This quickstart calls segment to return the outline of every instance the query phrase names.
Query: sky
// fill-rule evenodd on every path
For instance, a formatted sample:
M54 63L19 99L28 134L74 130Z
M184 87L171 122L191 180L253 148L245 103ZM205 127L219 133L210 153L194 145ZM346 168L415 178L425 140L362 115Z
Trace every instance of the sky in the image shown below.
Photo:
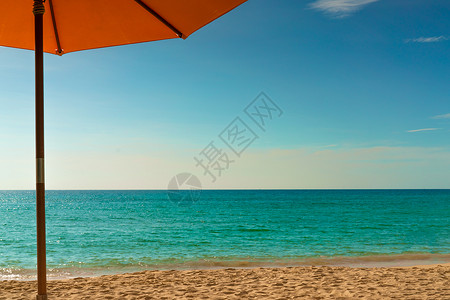
M251 0L196 32L185 40L177 39L70 53L61 57L45 54L46 182L47 189L166 189L174 176L182 172L198 177L203 189L271 188L314 189L377 188L450 188L450 3L445 0L331 0L285 1ZM0 47L0 189L34 189L35 176L34 131L34 52Z

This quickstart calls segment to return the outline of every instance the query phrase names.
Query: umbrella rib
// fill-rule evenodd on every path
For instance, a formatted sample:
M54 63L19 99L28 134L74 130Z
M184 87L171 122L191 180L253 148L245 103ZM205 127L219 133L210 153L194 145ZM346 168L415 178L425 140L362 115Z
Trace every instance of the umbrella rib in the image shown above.
M136 4L137 3L151 14L156 18L162 23L174 32L177 36L181 38L185 38L185 37L181 31L180 31L170 23L162 17L141 0L135 0Z
M52 0L49 0L49 3L51 15L53 26L55 36L57 47L57 53L58 55L62 55L63 53L63 51L60 44L59 36L57 27L56 22L54 11L53 4Z

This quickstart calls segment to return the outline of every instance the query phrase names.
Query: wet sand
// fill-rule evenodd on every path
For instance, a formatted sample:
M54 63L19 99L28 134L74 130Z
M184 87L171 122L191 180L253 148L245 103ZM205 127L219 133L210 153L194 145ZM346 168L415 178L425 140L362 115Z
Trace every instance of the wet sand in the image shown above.
M48 291L49 299L280 299L441 299L450 299L450 264L407 267L367 268L333 267L297 267L207 270L165 271L150 271L86 278L78 278L62 280L53 280L48 282ZM36 281L0 281L0 299L35 299Z

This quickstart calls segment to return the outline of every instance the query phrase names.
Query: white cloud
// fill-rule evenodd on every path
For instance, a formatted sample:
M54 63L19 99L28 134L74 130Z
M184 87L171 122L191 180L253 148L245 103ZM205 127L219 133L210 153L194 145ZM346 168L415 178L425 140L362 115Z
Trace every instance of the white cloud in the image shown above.
M432 117L432 119L450 119L450 113L446 113L448 114L437 115Z
M362 148L351 148L345 146L340 148L322 149L317 147L292 149L276 149L261 151L251 149L219 180L212 185L202 178L206 188L278 188L450 188L448 179L450 175L450 149L445 148L421 147L389 147L385 146Z
M331 145L326 145L319 148L327 148L338 147L338 144L329 144Z
M380 0L318 0L308 5L313 9L325 12L335 17L340 18L346 17L358 10L359 10L364 6L373 2L376 2Z
M442 128L424 128L424 129L408 130L407 132L411 133L416 132L429 131L433 131L441 129Z
M440 35L442 36L426 37L422 37L410 39L406 39L405 42L409 42L424 43L428 43L439 42L444 41L449 39L448 37L444 36Z

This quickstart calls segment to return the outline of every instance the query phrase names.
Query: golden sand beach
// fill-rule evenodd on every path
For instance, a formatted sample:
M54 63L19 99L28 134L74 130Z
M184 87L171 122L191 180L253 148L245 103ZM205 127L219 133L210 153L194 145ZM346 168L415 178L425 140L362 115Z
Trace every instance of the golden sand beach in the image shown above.
M49 281L49 299L179 299L343 299L450 299L450 264L407 267L369 268L331 267L326 266L316 267L294 267L238 269L149 271L87 278L79 278ZM0 299L35 299L36 281L1 281L0 286Z

